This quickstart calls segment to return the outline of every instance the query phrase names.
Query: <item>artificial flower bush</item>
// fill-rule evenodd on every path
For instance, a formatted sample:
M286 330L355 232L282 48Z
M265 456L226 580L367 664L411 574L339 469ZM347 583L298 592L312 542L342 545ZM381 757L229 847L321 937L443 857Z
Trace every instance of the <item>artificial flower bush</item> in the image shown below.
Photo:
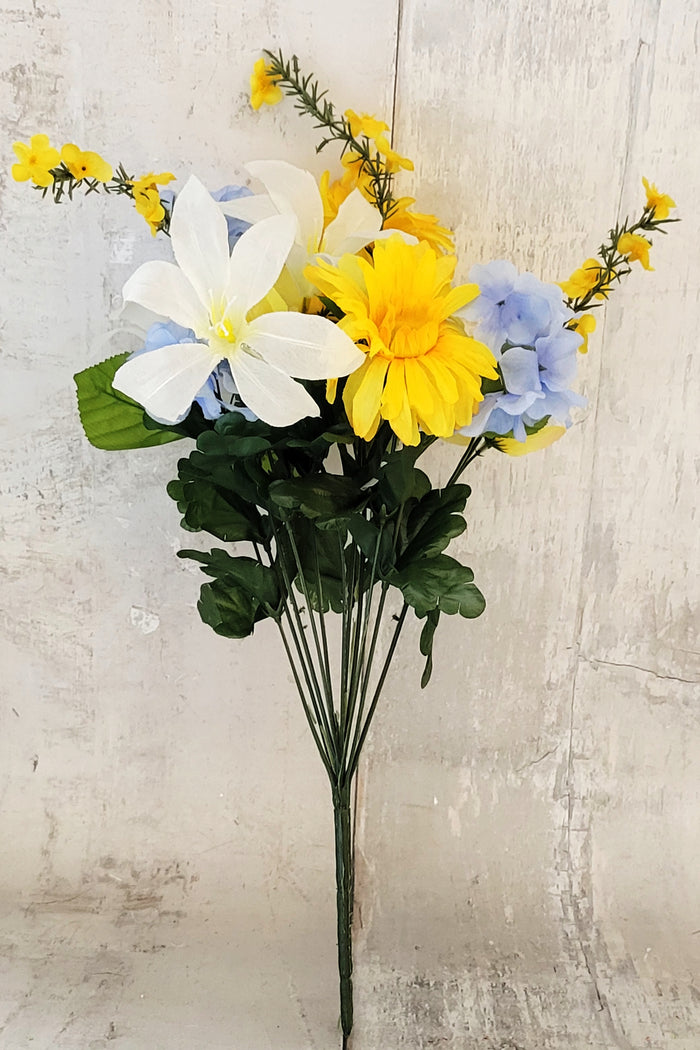
M436 217L414 210L414 198L395 196L394 177L414 165L391 146L388 126L372 114L337 113L311 76L302 77L297 62L269 52L254 65L250 97L254 110L290 95L324 132L320 147L340 143L340 173L320 178L279 159L247 164L253 188L228 186L211 194L193 175L176 191L172 172L135 177L71 143L57 151L43 133L17 144L13 176L60 201L80 190L127 195L152 232L169 235L175 262L147 261L127 280L122 297L154 315L141 348L94 365L76 376L80 415L87 437L96 447L109 450L141 448L184 439L195 441L168 487L187 531L209 533L219 542L209 551L182 550L206 574L198 606L202 620L225 638L244 638L264 619L272 620L279 632L312 736L329 779L334 810L342 1045L352 1031L352 923L353 891L351 792L360 757L409 610L421 621L422 686L431 678L434 636L442 615L480 616L486 604L470 569L445 551L465 529L464 511L471 489L460 480L470 462L489 450L518 455L545 447L563 435L584 400L575 390L578 360L595 328L594 312L636 261L649 270L650 233L662 230L675 203L645 180L646 202L638 222L617 224L597 253L559 285L545 283L502 259L472 266L467 283L459 283L452 234ZM437 439L462 446L447 484L434 488L418 460ZM340 648L333 652L326 618L341 617ZM382 644L384 622L389 623L389 644Z

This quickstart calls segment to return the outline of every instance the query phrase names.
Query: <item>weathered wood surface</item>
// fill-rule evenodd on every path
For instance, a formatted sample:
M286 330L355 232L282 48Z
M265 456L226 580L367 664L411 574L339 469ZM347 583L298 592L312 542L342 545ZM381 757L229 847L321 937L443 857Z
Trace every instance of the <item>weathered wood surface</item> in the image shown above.
M114 5L2 0L2 149L38 130L96 148L137 168L198 173L213 186L229 181L246 159L278 155L322 171L311 129L283 107L254 116L246 106L247 73L261 46L279 44L316 69L341 106L395 114L396 145L415 159L418 204L457 228L463 277L473 262L504 256L550 280L561 279L596 247L613 218L638 208L643 173L675 195L685 221L654 244L652 274L637 272L611 302L580 371L591 404L563 442L537 457L476 463L468 535L460 541L490 602L482 620L441 624L434 680L421 695L416 632L406 638L363 767L359 802L356 1050L443 1046L463 1050L696 1049L700 1046L698 772L697 515L698 380L700 8L694 0L541 3L443 0L231 6L210 0ZM0 925L0 1045L8 1050L190 1049L323 1050L336 1045L331 820L328 794L272 630L238 646L213 637L194 614L198 575L172 556L181 543L175 509L163 492L177 449L108 456L82 441L71 390L71 372L121 346L118 290L139 261L163 253L124 202L95 200L57 209L2 177L5 254L1 341L5 476L1 487L3 592ZM443 448L432 460L446 477L454 454Z

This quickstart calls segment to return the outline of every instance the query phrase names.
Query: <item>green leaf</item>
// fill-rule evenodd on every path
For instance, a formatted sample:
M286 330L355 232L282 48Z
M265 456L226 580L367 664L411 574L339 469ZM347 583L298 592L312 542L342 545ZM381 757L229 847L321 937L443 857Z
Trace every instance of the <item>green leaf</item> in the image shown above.
M421 679L421 688L425 688L429 682L432 674L433 666L432 654L434 635L439 622L440 614L439 609L432 609L426 615L426 621L421 631L419 647L421 654L426 657L426 664Z
M408 542L402 553L398 563L400 568L418 558L430 557L442 553L447 547L452 539L464 532L466 525L462 513L471 489L466 485L455 485L442 490L432 490L416 504L410 512L407 527L407 536Z
M258 610L254 601L247 591L241 586L226 580L217 580L202 586L197 607L203 622L212 627L217 634L230 638L245 638L253 632Z
M181 484L183 498L179 498L180 489L173 487L173 492L183 515L183 526L191 531L205 531L227 542L235 542L248 540L261 541L263 537L261 531L259 515L229 491L219 489L206 480L197 480Z
M319 523L331 521L345 517L359 506L366 498L355 479L338 475L322 474L287 480L275 481L270 486L270 497L277 506L289 510L298 510L306 517Z
M385 463L377 473L377 491L390 510L413 498L421 498L431 490L430 480L426 474L415 467L415 461L420 452L420 446L414 448L405 447L389 455Z
M182 550L178 552L178 557L197 561L205 573L228 584L234 584L243 588L251 597L257 605L265 605L275 609L279 605L280 596L276 573L272 567L262 565L255 559L244 556L235 557L221 549L215 548L208 552L192 550Z
M440 554L410 564L390 575L389 582L401 590L407 603L413 607L418 617L423 617L436 608L449 615L457 613L468 618L478 617L485 609L485 602L481 593L473 583L473 571L446 555Z
M129 398L113 389L112 381L117 370L129 357L128 353L117 355L77 373L74 377L77 389L78 407L82 425L89 442L97 448L111 451L152 447L180 439L185 435L170 427L161 425L149 419L149 426L144 426L144 409Z

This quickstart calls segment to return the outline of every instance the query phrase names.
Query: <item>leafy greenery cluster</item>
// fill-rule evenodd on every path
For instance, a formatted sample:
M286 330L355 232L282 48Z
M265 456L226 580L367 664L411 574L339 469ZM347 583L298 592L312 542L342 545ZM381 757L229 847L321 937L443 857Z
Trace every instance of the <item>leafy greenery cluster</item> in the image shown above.
M458 481L463 467L485 447L485 442L471 441L447 485L436 489L416 462L434 439L425 436L416 448L401 447L386 423L369 443L354 437L340 404L330 405L323 398L323 384L309 384L322 413L281 430L231 411L213 423L204 419L196 406L184 422L173 427L156 424L138 405L112 389L111 379L127 355L119 355L76 376L81 421L89 438L96 446L109 449L146 447L188 436L196 438L196 447L178 463L178 477L167 486L181 513L184 530L208 533L222 543L208 551L182 550L179 556L197 561L208 578L202 587L198 607L202 620L223 637L246 638L260 621L270 617L280 628L317 743L330 766L351 777L373 710L369 684L381 621L392 593L400 600L401 610L393 619L395 638L379 677L382 681L409 608L423 621L419 647L426 660L422 686L431 676L433 639L441 614L478 617L486 604L470 569L445 552L451 541L465 530L464 510L471 489ZM331 612L344 617L340 677L330 666L325 618Z

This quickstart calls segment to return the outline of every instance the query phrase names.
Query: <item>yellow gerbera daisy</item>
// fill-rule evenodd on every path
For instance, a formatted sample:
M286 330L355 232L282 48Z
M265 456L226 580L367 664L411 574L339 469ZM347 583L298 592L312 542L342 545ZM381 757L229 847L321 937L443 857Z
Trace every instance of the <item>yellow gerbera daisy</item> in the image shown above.
M371 439L384 418L405 445L416 445L419 440L419 430L445 438L471 421L475 405L482 400L481 377L496 378L495 359L488 347L466 335L462 323L451 315L480 294L475 284L450 287L456 264L455 257L440 256L425 242L408 246L399 235L375 243L372 262L359 256L345 255L336 267L322 261L304 271L322 294L332 299L345 314L339 324L367 355L364 364L346 380L343 398L350 423L360 438Z
M414 236L419 240L424 240L436 251L440 253L454 253L453 236L450 230L440 225L437 218L433 215L410 211L410 206L415 203L415 199L410 197L402 197L396 202L396 206L384 223L384 229L396 229Z

